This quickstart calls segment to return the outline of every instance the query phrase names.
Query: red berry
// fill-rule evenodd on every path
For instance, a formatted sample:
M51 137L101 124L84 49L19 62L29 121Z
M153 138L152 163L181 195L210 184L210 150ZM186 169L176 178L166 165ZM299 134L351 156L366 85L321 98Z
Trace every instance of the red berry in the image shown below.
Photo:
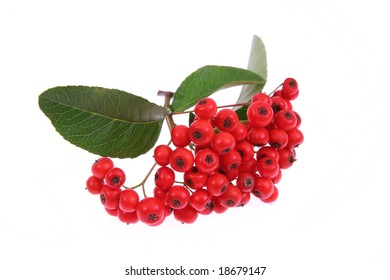
M260 159L257 164L257 169L259 173L262 177L271 178L275 177L277 174L279 170L279 166L278 162L268 157L264 157Z
M241 200L241 193L240 189L236 186L232 184L229 184L226 190L222 195L218 197L218 201L219 201L221 205L228 208L238 206Z
M113 162L110 158L106 157L102 157L95 161L91 168L92 174L96 177L100 179L104 179L107 172L114 167L114 163Z
M200 212L208 208L211 201L211 196L210 194L207 190L203 189L199 189L192 193L192 194L190 198L190 205L196 210Z
M186 185L192 189L199 189L203 188L206 184L208 176L204 173L198 170L197 167L193 166L192 169L184 173L184 181Z
M215 173L215 174L209 176L209 177L206 184L206 188L209 193L213 196L218 196L225 192L228 185L228 179L224 175L219 173Z
M287 132L288 136L288 142L286 146L289 148L295 148L302 144L304 140L304 136L302 132L297 128L294 128Z
M214 136L211 142L211 146L214 152L218 155L225 154L229 152L234 148L235 144L236 143L234 138L233 135L228 132L224 132L222 131Z
M292 100L296 98L297 97L299 92L298 88L298 84L295 79L291 78L286 78L283 84L282 91L282 97L288 100Z
M271 179L274 184L276 184L280 182L282 177L282 171L280 168L276 176L272 178Z
M237 179L237 187L243 192L251 192L254 186L255 178L255 177L252 173L246 172L240 172Z
M212 139L214 135L214 131L213 127L210 123L209 121L200 119L195 121L190 125L189 130L189 137L194 144L199 145L208 145Z
M266 103L261 101L258 101L253 103L249 106L246 114L247 114L248 121L250 122L252 126L257 127L264 127L268 125L272 120L273 116L273 111L270 105Z
M105 181L107 185L108 186L114 188L120 188L124 184L126 180L126 176L123 170L117 167L115 167L110 170L107 173L105 177Z
M251 193L249 192L242 192L241 195L241 200L238 206L242 206L246 205L249 201L251 196Z
M232 171L230 170L238 169L242 161L242 159L240 153L236 150L234 149L229 152L229 153L220 155L219 158L219 164L221 169L227 172Z
M114 208L116 209L111 209L105 208L105 211L110 215L116 217L118 213L118 209Z
M155 187L153 190L154 197L158 199L164 203L162 204L166 204L166 194L167 192L163 190L162 191L159 187Z
M248 172L252 174L254 174L257 170L257 163L256 159L253 158L246 162L242 162L239 167L238 169L239 173L244 172Z
M285 109L280 111L276 114L275 113L274 123L277 128L282 129L286 131L288 131L296 127L297 121L297 120L296 116L292 110L289 110Z
M165 167L161 167L156 171L154 179L155 181L155 185L162 190L166 191L174 184L175 178L175 174L173 170L171 168L164 166Z
M216 197L215 196L212 200L213 206L213 211L218 214L222 214L222 213L226 212L226 211L228 208L222 205Z
M134 212L136 209L137 205L139 201L139 196L137 192L132 189L127 189L122 191L119 202L119 209L123 211L124 212Z
M282 129L271 129L269 132L269 143L271 146L272 147L276 149L280 149L285 148L288 142L288 135L286 131Z
M194 161L194 157L191 151L190 151L185 148L179 147L172 151L169 162L170 162L170 166L175 170L179 172L185 172L191 169L193 165Z
M168 145L158 145L154 150L154 158L155 162L161 166L165 166L169 164L169 157L172 150Z
M191 141L190 137L189 136L189 129L187 126L183 125L176 125L171 131L171 139L173 144L177 147L184 147L188 145Z
M256 93L255 96L254 94L251 100L251 103L253 103L257 101L261 101L270 105L272 104L271 98L266 94L261 92L260 93Z
M104 185L101 190L100 195L100 199L105 208L110 209L116 209L119 207L119 203L121 194L121 189L108 187L109 186Z
M295 156L295 152L292 149L288 148L284 148L280 150L279 151L279 159L278 163L280 168L282 169L286 169L292 166L293 164L296 160Z
M278 161L279 159L279 155L278 150L269 146L263 146L265 147L261 147L257 152L256 159L259 161L261 158L266 157L272 158L273 160Z
M117 212L117 216L119 219L121 221L128 224L133 224L138 222L139 220L136 212L135 211L131 212L125 212L120 209L118 209Z
M270 99L272 100L272 104L271 106L275 114L282 110L283 110L287 109L292 110L292 106L290 102L282 97L278 96L274 96Z
M140 221L145 223L148 225L153 226L161 224L161 223L165 218L165 207L163 203L159 199L152 197L149 197L142 199L138 204L136 212L138 217Z
M278 190L276 186L274 186L274 189L272 195L267 198L260 198L261 201L267 203L271 203L277 200L279 194Z
M253 159L254 153L253 146L248 141L244 140L245 141L242 141L235 146L235 151L236 149L239 153L243 162L249 161L252 157Z
M87 179L86 183L86 187L88 191L92 194L97 195L95 194L100 194L101 188L102 188L104 184L103 180L98 178L94 176L91 176Z
M172 186L167 192L166 199L167 203L171 208L176 209L181 209L185 207L188 204L190 197L188 190L181 186Z
M175 209L173 213L175 219L183 223L191 224L191 223L195 222L198 216L198 212L190 205L187 205L187 206L181 209Z
M201 150L196 154L195 159L195 164L198 170L204 173L209 173L217 169L219 163L219 159L218 157L213 150L207 148Z
M230 132L233 136L235 138L236 142L237 143L245 139L246 139L248 131L247 126L244 124L240 122L239 122L237 126L234 130L230 131Z
M270 197L274 191L274 185L271 179L262 177L259 177L255 179L255 184L253 189L252 190L252 194L257 197L261 199L266 199Z
M253 128L249 129L247 136L247 139L250 144L254 146L262 146L266 145L269 141L269 133L267 129L263 127L251 127Z
M207 98L200 99L196 104L194 108L195 115L200 119L206 119L204 120L212 119L215 115L217 111L217 105L214 99L206 97Z
M237 128L237 127L239 123L239 119L237 114L234 110L230 109L223 109L219 111L218 111L214 118L214 124L217 128L218 130L228 132L232 131Z
M296 116L297 120L296 128L299 128L301 124L301 118L299 114L295 111L293 111Z

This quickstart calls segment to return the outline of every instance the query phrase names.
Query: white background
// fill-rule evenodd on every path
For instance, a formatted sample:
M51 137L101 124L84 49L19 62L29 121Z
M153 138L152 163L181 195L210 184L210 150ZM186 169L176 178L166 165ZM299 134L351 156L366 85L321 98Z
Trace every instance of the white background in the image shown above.
M303 1L92 1L2 1L0 5L0 61L1 127L0 278L5 279L68 279L72 277L92 279L150 279L125 276L125 269L131 266L203 268L217 269L221 266L268 266L264 276L243 276L239 279L351 279L356 278L389 279L390 247L388 160L388 115L384 113L388 105L389 25L385 1ZM225 65L246 68L253 34L260 36L266 45L268 58L268 81L264 89L269 92L289 75L295 77L300 84L300 96L292 105L302 115L305 143L298 149L298 162L283 174L278 202L267 206L254 199L246 207L230 210L222 215L201 216L194 225L182 225L170 217L159 228L140 224L127 226L105 213L98 199L84 191L84 184L96 156L74 146L62 139L38 107L38 94L51 87L62 85L92 85L121 89L145 97L159 105L164 101L155 95L158 90L175 90L184 78L199 67L209 64ZM138 183L152 164L151 154L133 160L114 160L127 171L129 185ZM240 87L217 94L219 104L236 100ZM161 143L168 142L167 129L164 125ZM203 279L229 278L215 275Z

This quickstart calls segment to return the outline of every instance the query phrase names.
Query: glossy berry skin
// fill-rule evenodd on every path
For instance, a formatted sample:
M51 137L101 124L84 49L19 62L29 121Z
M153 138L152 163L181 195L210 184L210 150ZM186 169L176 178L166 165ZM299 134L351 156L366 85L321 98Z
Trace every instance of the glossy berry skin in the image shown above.
M214 118L214 124L217 128L217 129L221 131L230 132L234 130L238 126L239 120L237 113L234 110L230 109L220 109L222 110L218 111Z
M255 174L253 173L257 172L257 163L256 159L252 158L246 162L242 162L239 167L238 169L239 173L244 172L248 172L252 174Z
M211 142L211 146L214 152L218 155L225 154L231 151L234 147L236 143L234 138L233 135L228 132L224 132L222 131L214 136Z
M165 167L161 167L156 171L154 179L155 181L155 185L162 190L167 191L174 183L175 177L175 173L171 168L164 166Z
M206 174L212 172L217 169L219 163L219 159L218 157L213 150L206 148L204 149L203 149L198 152L197 153L195 157L195 164L198 170Z
M166 203L166 195L167 191L161 190L160 188L156 187L153 189L153 193L154 197L158 199L163 202L164 206Z
M123 222L129 224L134 224L138 222L139 220L137 215L135 211L131 212L125 212L120 209L118 209L117 212L117 216L121 222Z
M195 115L200 119L208 120L213 118L215 115L217 111L217 105L214 99L207 97L199 100L196 104L194 108Z
M223 206L219 201L217 197L215 197L212 199L213 207L213 212L218 213L216 214L221 214L227 211L228 207Z
M284 148L280 150L279 151L279 159L278 163L280 168L283 169L287 169L291 167L296 160L295 153L292 149L288 148Z
M276 201L279 195L279 192L277 187L275 186L274 185L274 189L272 194L267 198L260 198L261 201L267 203L272 203Z
M166 197L166 201L168 205L169 206L173 209L181 209L185 207L188 204L190 197L188 190L181 186L172 186L167 192Z
M275 114L282 110L289 109L287 110L292 110L292 106L290 102L282 97L280 96L274 96L270 99L272 100L272 104L271 106Z
M297 120L296 128L299 128L301 124L301 118L299 114L295 111L293 111L296 116Z
M274 191L274 185L271 179L262 177L259 177L255 179L255 184L253 189L252 190L252 194L257 197L261 199L266 199L270 197Z
M298 128L294 128L287 132L288 136L288 141L286 147L291 148L295 148L302 144L304 141L304 135L301 130L298 129Z
M254 152L252 144L245 140L237 144L236 143L235 150L237 150L241 157L242 161L242 162L246 162L250 160L254 156Z
M184 147L188 145L191 141L190 137L189 136L189 129L187 126L183 125L176 125L171 131L171 139L173 144L177 147Z
M212 139L214 135L214 129L210 122L206 120L199 119L199 120L194 121L189 127L189 137L194 144L199 145L208 145Z
M100 198L101 202L105 208L110 209L116 209L119 207L119 203L121 194L121 189L113 188L109 187L105 185L105 186L102 187L100 194Z
M279 155L278 150L269 146L266 146L262 147L257 151L256 158L258 161L262 158L264 157L268 157L276 161L280 160L279 159Z
M101 157L103 158L100 158L94 162L91 168L92 174L96 177L100 179L104 179L107 172L114 167L114 163L113 162L110 158L106 157Z
M280 168L276 176L272 177L271 179L274 184L276 184L280 182L282 177L282 171ZM280 167L280 164L279 165Z
M195 222L198 216L198 212L190 205L188 204L187 206L181 209L175 209L173 212L174 218L180 222L188 224L190 224Z
M157 164L161 166L165 166L169 164L169 157L172 150L168 145L158 145L154 150L154 159Z
M255 177L252 173L246 172L240 172L237 179L237 186L241 191L242 192L251 192L254 187Z
M235 169L238 169L242 161L242 159L240 153L236 150L234 149L229 152L229 153L220 155L219 158L219 162L220 168L224 171L228 172Z
M261 93L257 93L254 95L253 96L251 100L251 103L253 103L257 101L261 101L270 105L272 104L271 97L270 98L267 94L260 92Z
M292 110L285 109L280 111L276 114L275 113L274 123L277 128L285 130L287 132L292 129L296 127L297 121L297 120L296 116Z
M100 194L101 189L104 185L104 184L103 180L98 178L94 176L90 176L87 180L86 183L86 188L91 194L95 195Z
M105 208L105 211L110 215L116 217L118 212L118 209L114 208L116 209L111 209Z
M279 170L279 166L278 161L276 161L268 157L264 157L260 159L257 164L257 169L259 173L262 177L271 178L275 177L277 174Z
M295 79L291 78L286 78L284 82L283 83L282 89L281 91L282 97L288 100L293 100L298 97L299 92L298 85L297 81Z
M105 178L106 185L113 188L120 188L124 184L126 180L126 176L124 172L121 168L115 167L114 167L107 172Z
M248 131L247 126L244 124L240 122L239 123L235 129L229 132L232 134L235 139L236 143L237 143L245 139L246 139Z
M184 181L186 185L192 189L199 189L203 188L206 184L208 177L208 175L207 174L200 171L194 166L192 169L184 173Z
M269 131L269 143L273 148L278 149L276 150L282 149L287 146L288 140L288 135L286 131L282 129L273 129Z
M199 212L200 212L206 209L209 205L211 201L211 196L209 192L207 190L203 189L199 189L194 192L191 195L189 202L192 207Z
M247 116L248 120L253 127L264 127L268 125L272 120L273 116L273 112L272 107L268 104L264 102L260 101L255 101L257 102L252 103L249 106L247 110Z
M165 212L166 210L164 204L159 199L152 197L149 197L142 199L138 204L136 212L138 217L140 221L146 223L147 225L154 226L159 225L165 218Z
M267 129L263 127L251 127L253 128L249 129L247 136L247 140L251 145L256 146L262 146L266 145L269 141L269 133Z
M207 181L206 186L207 191L213 196L219 196L226 191L228 184L228 179L223 174L219 173L215 173L212 175L210 175Z
M194 163L194 157L192 153L192 152L185 148L179 148L174 149L170 155L170 158L169 163L170 161L170 166L176 171L181 172L185 172L191 169Z
M121 194L119 202L119 209L123 211L124 212L133 212L135 211L139 201L139 196L137 192L135 190L131 189L126 189L121 192Z
M218 197L218 200L221 205L227 208L235 207L240 204L241 198L241 193L240 189L236 186L232 184L229 184L226 190L222 195Z

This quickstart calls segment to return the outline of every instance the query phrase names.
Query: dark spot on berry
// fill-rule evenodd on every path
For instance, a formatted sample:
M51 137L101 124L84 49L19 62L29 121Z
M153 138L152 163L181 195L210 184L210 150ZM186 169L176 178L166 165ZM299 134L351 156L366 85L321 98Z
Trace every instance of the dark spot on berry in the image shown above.
M252 192L256 197L261 198L262 196L262 194L258 191L257 190Z
M295 88L297 84L295 84L297 83L292 80L288 83L290 87Z
M237 150L241 157L245 156L244 155L244 152L241 150Z
M187 179L189 180L186 180L186 184L191 187L194 185L193 181L191 179Z
M292 156L291 155L288 159L288 161L291 163L293 163L297 160Z
M273 163L271 159L266 159L265 162L266 165L271 165Z
M250 178L246 178L243 183L244 183L245 188L246 187L250 187L253 186L253 182L254 183L252 179Z
M155 172L154 180L157 181L159 177L157 172L156 174Z
M214 161L213 157L210 155L206 155L205 159L205 163L206 162L209 164L213 163Z
M238 164L237 163L233 163L230 167L231 170L234 170L238 168Z
M121 181L121 178L116 176L117 177L113 177L111 180L111 183L114 185L119 185Z
M157 215L153 213L154 214L150 214L149 213L148 218L147 220L151 222L154 221L155 221L159 218L158 217Z
M267 115L268 114L268 110L267 109L263 107L259 107L258 110L258 114L261 115Z
M280 111L281 111L282 108L280 104L276 103L275 104L271 104L273 105L271 106L274 112L276 113Z
M181 158L178 158L176 161L176 165L179 167L183 167L185 165L185 161Z
M100 199L103 205L105 204L107 200L106 199L105 195L104 194L100 194Z
M198 131L195 131L193 134L194 138L197 139L201 139L202 137L202 133Z
M213 210L215 206L213 201L210 202L206 204L208 209Z
M284 117L285 115L285 118L289 120L290 119L292 118L292 114L289 112L285 112Z
M231 149L229 148L225 149L221 152L224 154L230 152Z
M179 200L175 199L171 201L172 205L176 207L179 207L181 204Z
M279 149L281 145L279 144L281 143L276 142L272 142L271 145L273 147L277 149L278 147Z
M223 127L225 128L229 128L230 127L232 123L230 119L225 119L223 123Z
M231 206L235 204L233 203L235 203L233 199L228 199L226 202L228 206Z
M221 193L224 193L226 191L227 187L226 185L223 185L221 189Z
M199 105L203 105L207 103L207 100L205 99L201 99L198 103Z

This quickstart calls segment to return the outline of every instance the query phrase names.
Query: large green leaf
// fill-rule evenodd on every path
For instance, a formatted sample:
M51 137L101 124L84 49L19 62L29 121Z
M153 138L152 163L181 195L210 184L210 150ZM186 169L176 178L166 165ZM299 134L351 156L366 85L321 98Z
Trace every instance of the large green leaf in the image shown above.
M267 67L266 52L265 47L262 41L258 36L254 35L252 42L251 50L248 65L248 69L256 73L266 81L267 79ZM256 84L244 85L237 101L237 103L241 103L249 101L255 93L260 92L263 88L265 83L261 84Z
M173 112L183 111L193 106L200 99L208 96L221 89L239 85L249 84L264 85L265 81L261 76L251 71L234 67L220 66L214 66L205 66L194 72L183 81L175 93L171 106Z
M102 156L125 158L133 158L145 153L153 147L159 136L164 118L169 114L168 110L152 103L145 99L123 91L98 87L74 86L49 88L39 96L39 105L41 109L50 120L57 131L67 140L73 144L90 152Z

